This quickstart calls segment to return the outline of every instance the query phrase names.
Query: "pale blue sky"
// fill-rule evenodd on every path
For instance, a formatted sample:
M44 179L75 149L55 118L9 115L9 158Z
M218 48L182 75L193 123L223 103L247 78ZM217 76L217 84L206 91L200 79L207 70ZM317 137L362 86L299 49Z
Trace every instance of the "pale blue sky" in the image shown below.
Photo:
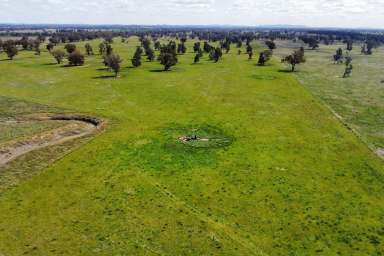
M195 24L199 25L210 24L255 25L288 24L314 26L353 27L365 27L384 28L384 0L257 0L93 0L85 1L77 0L0 0L0 23L41 23L118 24Z

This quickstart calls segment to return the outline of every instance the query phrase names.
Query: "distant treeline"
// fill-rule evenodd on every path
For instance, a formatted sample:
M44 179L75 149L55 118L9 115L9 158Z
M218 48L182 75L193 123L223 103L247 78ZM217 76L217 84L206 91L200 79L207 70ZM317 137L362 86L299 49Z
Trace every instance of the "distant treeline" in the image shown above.
M242 27L210 26L146 26L132 25L128 26L118 25L12 25L0 24L0 35L14 37L30 37L49 38L53 44L62 43L75 42L102 38L106 39L119 36L125 38L132 36L159 38L163 37L182 38L189 38L215 42L225 40L229 40L233 43L251 41L256 39L261 40L273 40L277 39L286 40L302 40L307 43L307 41L315 41L319 43L330 44L336 41L346 41L363 42L371 41L375 44L384 44L384 31L377 30L325 29L295 28Z

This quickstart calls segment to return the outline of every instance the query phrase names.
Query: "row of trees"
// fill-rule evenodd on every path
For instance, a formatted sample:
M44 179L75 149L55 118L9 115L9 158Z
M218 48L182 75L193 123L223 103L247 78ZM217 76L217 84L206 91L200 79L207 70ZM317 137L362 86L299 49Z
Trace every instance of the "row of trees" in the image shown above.
M187 37L180 38L180 44L172 41L166 44L161 44L157 38L153 39L144 36L140 38L141 46L138 46L131 60L133 67L139 67L141 64L141 60L143 53L149 62L156 60L155 49L159 51L157 59L164 67L164 70L168 70L178 62L177 55L186 53L187 50L186 45ZM217 62L222 58L224 50L227 54L231 49L232 40L227 36L216 46L211 45L208 41L194 43L193 50L195 52L194 63L198 63L203 55L207 53L210 60ZM54 49L55 43L48 42L46 48L60 65L66 57L68 60L68 64L73 66L84 65L85 57L80 51L74 43L67 43L64 47L65 51L58 49ZM114 39L110 38L99 44L99 54L103 56L103 63L117 76L120 71L122 60L118 54L113 53L112 43ZM291 54L283 58L282 61L291 65L291 71L295 71L295 66L305 62L304 52L304 48L302 47ZM263 66L270 60L273 54L273 50L277 48L274 40L266 40L265 43L268 49L259 53L258 65ZM344 77L350 76L352 69L352 58L343 56L343 50L340 48L333 57L335 63L342 63L345 58L346 67ZM8 56L11 60L18 52L18 44L14 41L9 40L5 42L1 42L1 48ZM23 50L35 50L40 48L41 43L40 39L29 40L27 37L20 40ZM253 56L253 50L250 40L246 40L246 52L251 60ZM94 50L90 44L86 42L85 47L86 56L94 55ZM378 45L368 41L363 47L368 52ZM307 38L302 38L303 42L308 43L311 47L316 46L317 42ZM239 54L241 54L242 40L237 40L236 44ZM345 41L348 51L352 50L353 45L353 41ZM152 47L153 42L155 51Z
M178 62L177 57L177 53L184 54L186 51L185 43L187 39L183 39L178 46L172 41L165 45L158 45L158 41L155 42L155 45L160 51L158 59L163 66L164 64L164 70L168 70ZM59 49L53 50L54 46L51 42L47 44L47 49L55 59L58 64L62 63L65 57L67 57L69 65L76 66L84 64L85 57L77 48L75 44L69 43L64 46L65 52ZM105 41L99 45L99 52L103 57L103 63L116 73L116 77L120 69L120 64L122 61L119 55L113 54L113 49L111 45L108 41ZM137 67L141 65L141 56L143 53L142 46L144 49L148 60L152 62L155 58L155 54L151 47L151 41L147 38L143 38L141 42L142 47L137 47L134 55L131 61L133 66ZM209 53L209 59L218 62L223 54L222 49L225 48L228 53L230 49L230 41L225 41L218 47L211 46L208 42L204 42L204 52ZM260 53L258 64L263 66L269 60L272 55L272 49L276 48L275 44L271 41L266 41L266 44L270 50L267 50ZM3 44L2 47L5 51L11 60L18 52L16 45L9 41L8 44ZM203 54L200 41L194 44L194 51L196 55L194 59L194 63L198 63ZM85 46L85 51L88 56L94 54L92 46L88 43ZM250 60L253 55L253 50L248 41L247 46L247 52Z
M133 35L141 36L142 35L150 36L154 35L158 37L166 36L176 38L182 38L188 36L205 40L223 39L225 35L229 34L233 37L241 37L251 35L255 37L262 38L291 39L294 37L305 35L316 37L323 41L329 41L342 40L348 38L355 40L361 40L371 35L380 38L381 34L376 31L372 31L345 30L341 29L337 30L294 28L271 28L241 27L237 28L203 27L184 27L180 26L176 27L162 26L111 26L75 25L62 25L58 26L50 25L39 26L31 25L7 25L5 28L0 26L0 30L6 35L19 37L25 35L29 36L54 37L64 43L70 42L90 40L98 38L115 37L119 36L126 37Z
M47 38L54 46L60 43L69 43L104 38L107 42L116 37L122 37L124 41L131 36L137 36L141 38L149 37L155 39L167 37L176 38L176 40L182 40L187 38L198 39L201 41L216 42L223 42L225 50L228 45L227 42L234 44L240 44L254 40L272 40L276 39L287 40L303 40L311 48L316 49L320 43L328 44L332 44L337 41L354 42L371 42L375 45L379 45L384 43L384 33L377 31L340 30L312 29L308 29L292 28L288 29L266 28L224 28L212 27L208 28L188 27L170 27L154 26L150 27L134 26L68 26L63 26L59 28L48 30L39 29L34 31L32 25L30 29L25 26L21 28L15 25L14 28L8 26L3 32L4 36L20 37L24 37L23 41L24 45L30 35L43 43ZM179 53L182 53L182 44Z
M342 48L338 48L336 51L335 55L333 55L334 64L341 64L345 62L345 68L343 76L343 78L349 77L352 73L353 67L352 62L352 58L350 55L350 51L351 47L348 47L348 43L347 46L347 51L344 57L343 49Z
M4 50L10 59L17 55L19 50L33 50L37 56L41 53L40 46L48 37L49 43L45 46L50 53L58 43L69 42L76 42L84 40L90 40L98 38L104 38L106 44L101 45L99 51L102 52L108 52L107 48L113 41L113 37L121 35L123 43L127 41L127 37L135 35L139 37L147 56L153 61L155 59L152 48L146 47L150 42L149 38L153 38L155 50L160 50L161 44L158 39L162 37L174 37L181 42L175 46L177 54L184 54L187 50L185 44L188 38L205 40L204 47L205 52L209 53L212 59L217 60L215 57L215 52L211 49L207 52L206 47L211 42L218 42L222 52L228 53L231 48L231 44L235 44L240 49L245 41L247 48L247 53L252 60L253 52L250 47L250 42L255 39L262 40L264 39L269 49L273 50L276 46L273 39L300 40L307 44L310 49L314 49L318 48L320 42L328 44L332 43L336 40L340 40L347 45L347 50L351 51L354 42L358 41L363 42L361 53L368 55L372 54L374 49L378 47L384 43L384 35L377 33L368 33L337 31L311 31L311 33L303 31L298 32L293 30L287 31L241 31L229 31L225 32L220 30L203 31L198 29L189 30L181 29L174 29L164 30L160 29L151 31L94 31L80 30L72 31L60 30L55 33L48 34L42 33L34 33L34 38L29 38L24 35L20 40L9 40L5 42L0 41L0 50ZM93 53L90 48L86 48L87 55L92 55ZM195 58L198 62L202 55L200 54ZM220 55L220 51L216 51L216 56ZM268 56L265 53L263 57Z

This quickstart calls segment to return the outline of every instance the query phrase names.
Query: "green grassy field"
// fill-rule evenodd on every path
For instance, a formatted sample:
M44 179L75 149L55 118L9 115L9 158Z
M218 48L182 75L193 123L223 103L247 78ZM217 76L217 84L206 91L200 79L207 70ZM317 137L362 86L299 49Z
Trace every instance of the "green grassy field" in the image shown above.
M334 65L332 58L338 48L345 49L345 44L336 44L334 45L321 45L318 50L306 50L307 61L296 74L301 83L315 95L321 99L335 111L348 125L359 133L364 141L375 151L384 156L384 76L383 71L384 65L382 61L384 57L384 47L374 50L373 54L369 56L360 53L361 45L355 44L353 49L350 55L353 59L354 70L352 76L346 79L341 78L344 71L345 65ZM277 41L278 47L275 53L280 56L289 53L294 49L300 47L300 43L294 43L287 41Z
M293 74L278 71L281 67L277 61L266 67L256 67L256 60L248 62L246 54L239 56L234 49L217 64L206 61L206 55L200 64L192 65L193 52L179 57L179 64L169 72L158 72L163 68L156 62L147 62L137 69L130 68L129 60L138 41L131 37L129 44L113 43L114 50L125 60L120 79L113 79L104 68L98 55L86 59L86 65L81 67L62 67L54 64L54 59L45 52L39 57L30 52L23 52L12 61L0 61L0 70L7 70L0 77L0 95L66 110L94 115L108 120L108 127L104 133L28 179L23 179L17 187L4 191L0 196L0 255L274 255L382 255L384 251L383 162L333 115L330 110L301 85ZM197 130L202 134L223 139L221 146L203 147L187 145L179 140L180 136L193 134ZM93 41L95 50L100 41Z

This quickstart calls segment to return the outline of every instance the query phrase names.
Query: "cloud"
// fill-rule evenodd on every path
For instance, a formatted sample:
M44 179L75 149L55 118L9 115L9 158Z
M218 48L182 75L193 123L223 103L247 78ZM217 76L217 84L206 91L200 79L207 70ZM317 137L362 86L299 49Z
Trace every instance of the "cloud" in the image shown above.
M359 26L382 27L384 23L384 0L318 0L314 1L302 0L161 0L92 0L84 1L56 0L0 0L0 8L2 12L0 22L33 23L89 23L106 24L110 23L131 24L225 24L248 25L281 24L298 24L316 26Z
M211 7L214 2L213 0L171 0L167 2L169 2L169 5L174 5L179 7L194 8L207 8Z
M384 8L384 0L368 0L364 1L356 0L319 0L315 1L301 0L266 0L262 1L240 0L235 0L228 6L225 11L229 16L233 17L239 14L245 18L249 15L257 16L262 14L264 22L286 24L294 22L298 24L317 26L343 26L347 25L380 27L382 24L376 21L381 20L384 24L384 18L380 14Z

